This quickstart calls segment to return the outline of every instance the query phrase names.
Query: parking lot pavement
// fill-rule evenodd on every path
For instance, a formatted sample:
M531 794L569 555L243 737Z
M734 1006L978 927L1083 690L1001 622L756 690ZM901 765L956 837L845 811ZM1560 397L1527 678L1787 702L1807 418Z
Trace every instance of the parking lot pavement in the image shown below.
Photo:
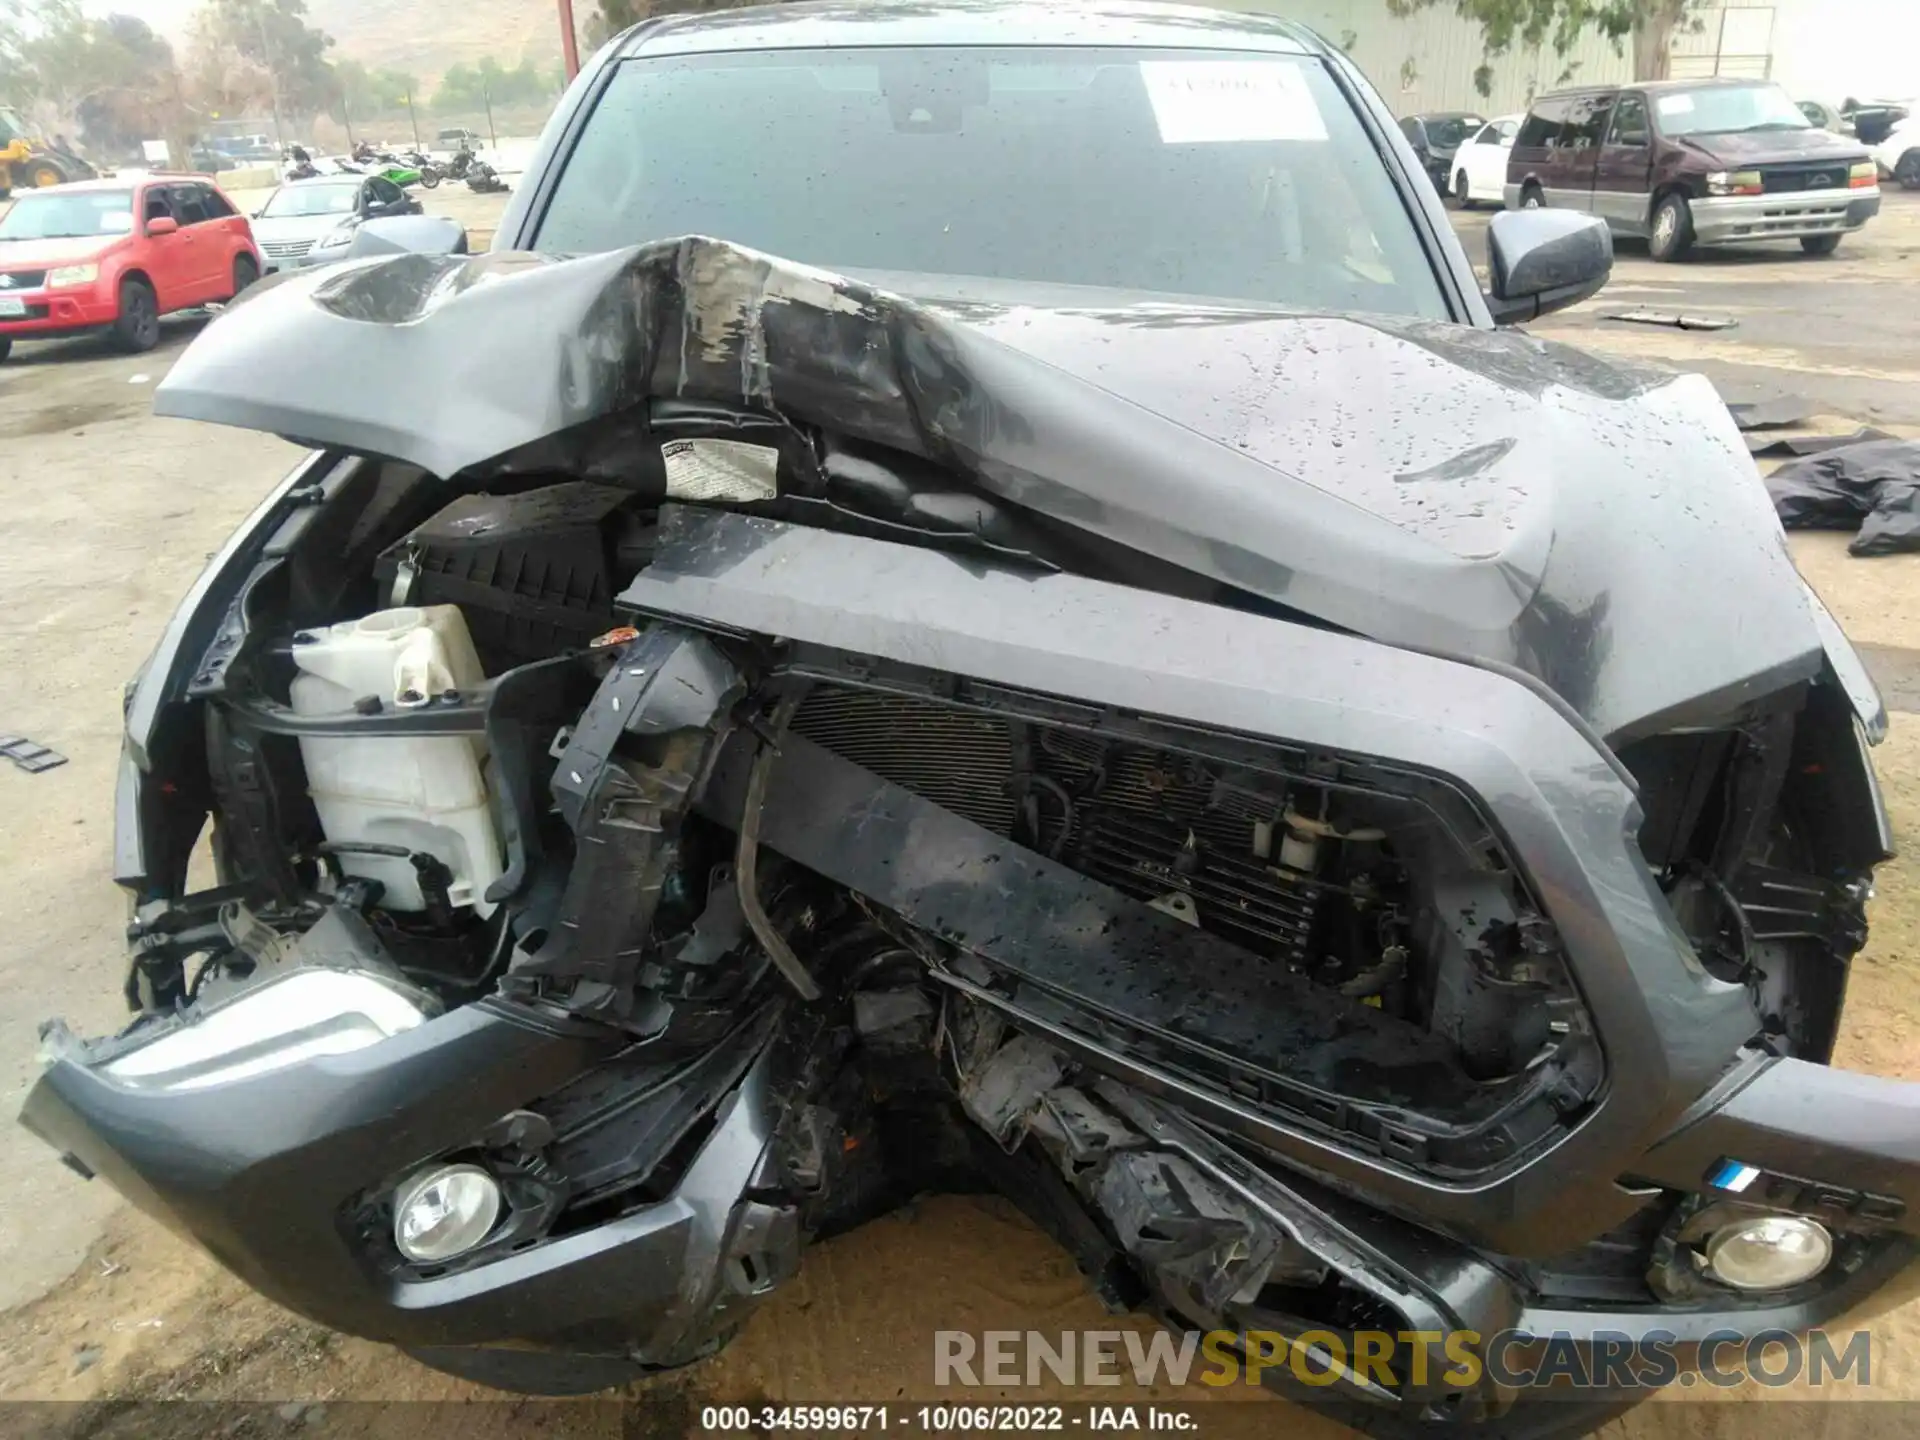
M1531 326L1536 333L1614 355L1703 371L1732 399L1783 392L1806 396L1826 412L1876 424L1920 426L1920 315L1916 315L1915 292L1920 285L1920 192L1886 191L1882 213L1829 257L1807 257L1794 245L1765 245L1699 252L1685 264L1657 264L1648 258L1644 242L1619 241L1613 278L1596 298ZM1606 320L1608 313L1635 308L1724 316L1739 322L1732 330L1688 333ZM1484 277L1487 211L1453 212L1454 225Z
M0 1318L0 1396L117 1394L111 1387L191 1369L208 1395L432 1395L469 1393L360 1342L333 1342L244 1292L203 1259L121 1211L103 1185L82 1185L8 1120L33 1073L36 1022L55 1013L95 1031L119 1023L124 902L111 883L110 828L122 689L203 561L298 455L270 437L151 417L150 391L203 321L174 319L152 355L122 358L91 339L20 347L0 369L0 728L61 750L71 763L36 776L0 764L0 1290L1 1307L53 1290L42 1302ZM1627 356L1704 370L1731 394L1801 393L1838 418L1920 428L1920 195L1891 194L1881 220L1825 261L1776 247L1664 267L1623 245L1614 283L1596 300L1536 327L1541 334ZM975 1201L948 1200L810 1252L805 1270L702 1381L724 1396L879 1395L903 1362L885 1336L924 1336L939 1323L969 1329L1103 1324L1068 1261L1015 1219ZM1920 1079L1920 879L1899 862L1882 873L1872 946L1856 965L1842 1061ZM1920 647L1920 556L1858 562L1845 556L1843 536L1793 537L1801 568L1881 665L1905 663ZM1899 837L1920 829L1920 722L1900 719L1880 761ZM1704 334L1641 329L1598 318L1622 304L1733 315L1739 328ZM488 235L506 200L443 184L425 203ZM1898 1357L1920 1355L1920 1313L1902 1312L1877 1331ZM1875 1356L1878 1392L1920 1399L1920 1376L1882 1367L1885 1345ZM1700 1409L1659 1405L1628 1422L1632 1435L1694 1433L1653 1413ZM1476 261L1484 259L1485 214L1455 216ZM76 1346L105 1346L105 1359L78 1374L70 1357ZM836 1315L836 1348L823 1339L818 1313ZM105 1232L99 1263L71 1272Z
M457 220L467 228L471 247L476 251L490 247L496 226L510 196L506 193L476 194L462 183L449 180L430 191L417 191L427 213L447 216Z
M125 900L110 881L112 767L118 744L121 692L200 566L299 451L269 437L152 417L151 389L204 320L169 319L160 348L142 357L119 357L94 339L19 346L0 370L0 733L24 735L69 757L68 765L31 776L0 762L0 1072L0 1302L10 1304L53 1283L81 1258L114 1200L98 1186L78 1186L10 1119L34 1072L37 1022L60 1013L97 1030L124 1023L117 995L124 972Z

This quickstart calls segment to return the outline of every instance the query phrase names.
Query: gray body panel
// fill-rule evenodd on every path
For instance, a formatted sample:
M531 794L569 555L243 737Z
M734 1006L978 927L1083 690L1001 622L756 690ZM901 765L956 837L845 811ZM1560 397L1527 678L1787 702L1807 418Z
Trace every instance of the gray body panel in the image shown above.
M990 495L1268 601L1388 643L1513 664L1541 678L1610 740L1719 716L1741 701L1819 672L1823 645L1770 503L1731 419L1705 379L1617 365L1528 336L1445 323L1218 305L1091 290L1031 297L1019 287L904 276L889 290L696 237L572 260L504 253L349 264L249 291L181 357L156 393L159 413L265 429L319 445L398 459L473 486L514 470L584 466L598 420L625 426L649 398L714 402L782 416L936 461Z

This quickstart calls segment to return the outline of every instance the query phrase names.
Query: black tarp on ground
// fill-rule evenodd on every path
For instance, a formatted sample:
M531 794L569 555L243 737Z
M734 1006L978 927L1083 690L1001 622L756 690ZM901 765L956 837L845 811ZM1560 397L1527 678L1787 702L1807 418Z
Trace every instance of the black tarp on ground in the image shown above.
M1874 556L1920 550L1920 441L1889 439L1863 442L1789 462L1767 478L1767 485L1782 523L1789 529L1859 529L1848 551L1857 556Z

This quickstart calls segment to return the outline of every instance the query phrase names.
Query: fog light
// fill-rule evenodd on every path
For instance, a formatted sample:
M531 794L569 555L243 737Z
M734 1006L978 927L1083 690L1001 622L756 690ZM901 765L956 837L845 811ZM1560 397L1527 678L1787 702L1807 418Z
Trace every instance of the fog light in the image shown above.
M1757 1217L1721 1228L1710 1237L1706 1250L1708 1268L1717 1280L1743 1290L1772 1290L1790 1287L1811 1279L1822 1272L1832 1257L1832 1242L1828 1231L1818 1222L1800 1217L1774 1215Z
M445 1261L475 1247L492 1231L503 1207L500 1186L488 1172L478 1166L465 1164L432 1167L414 1176L396 1191L394 1236L397 1247L408 1260L421 1263Z

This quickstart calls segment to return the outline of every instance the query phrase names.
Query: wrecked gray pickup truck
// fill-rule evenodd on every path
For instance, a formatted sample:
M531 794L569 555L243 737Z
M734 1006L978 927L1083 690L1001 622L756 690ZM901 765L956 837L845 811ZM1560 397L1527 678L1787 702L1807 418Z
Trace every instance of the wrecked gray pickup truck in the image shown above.
M1581 1434L1662 1377L1613 1367L1567 1404L1454 1361L1492 1335L1669 1345L1808 1327L1910 1284L1920 1182L1920 1089L1828 1066L1886 822L1867 755L1886 718L1855 654L1799 578L1734 427L1705 380L1616 367L1492 323L1592 292L1611 253L1584 217L1499 216L1486 298L1383 108L1345 58L1277 21L1196 11L793 6L774 14L658 21L610 45L568 95L490 256L407 256L279 279L252 290L187 350L157 392L161 412L271 431L315 449L207 568L129 693L116 814L116 877L135 897L126 1031L85 1041L53 1023L25 1124L290 1309L504 1389L587 1391L710 1354L798 1264L803 1246L930 1189L1002 1188L1071 1249L1104 1299L1192 1329L1313 1333L1328 1385L1265 1370L1380 1434L1441 1421L1507 1435ZM1204 192L1226 207L1174 257L1136 226L1050 251L1087 205L980 162L1025 108L1079 134L1070 183L1084 186L1119 145L1138 223L1172 233ZM838 169L814 211L765 151L860 129L952 208L868 207L844 267L830 270ZM745 126L776 203L758 219L710 185L726 116ZM1212 65L1273 100L1279 134L1232 138L1244 109L1207 101ZM1031 203L1003 227L968 232L983 187L1014 185ZM1233 196L1286 223L1249 270ZM1323 1337L1398 1336L1386 1366L1345 1366ZM641 156L621 126L668 133L683 106L703 138ZM740 236L595 247L583 226ZM188 857L207 834L219 883L191 890Z

